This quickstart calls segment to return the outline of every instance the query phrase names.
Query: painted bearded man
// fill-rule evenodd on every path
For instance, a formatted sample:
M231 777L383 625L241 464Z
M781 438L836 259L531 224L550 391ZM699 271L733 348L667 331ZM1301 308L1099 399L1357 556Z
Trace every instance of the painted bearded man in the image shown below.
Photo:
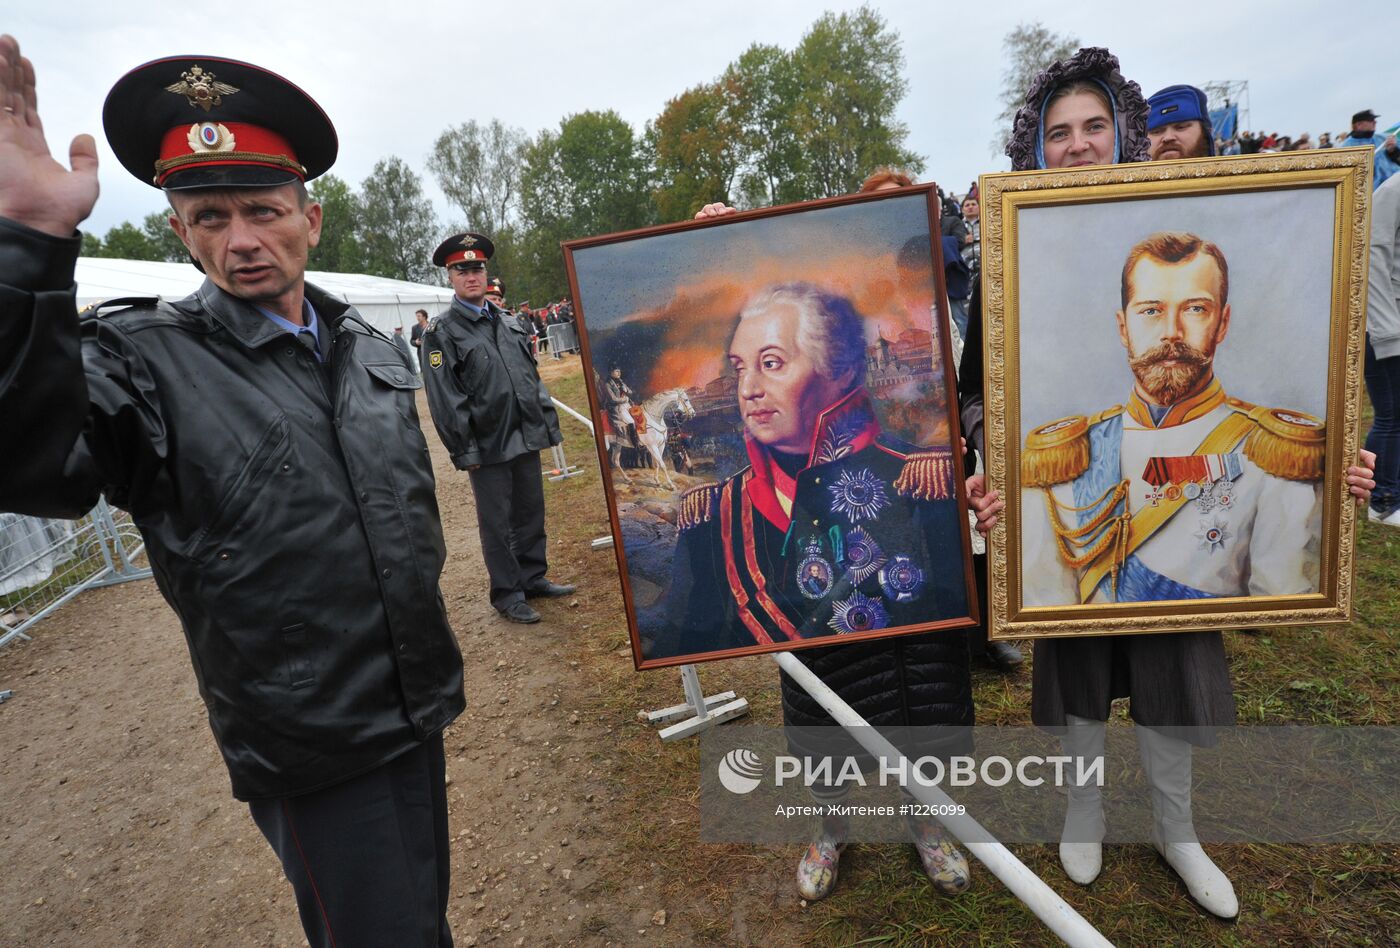
M737 394L749 464L726 480L693 489L684 496L664 630L651 645L654 657L714 651L917 624L968 614L949 450L923 453L882 433L864 383L866 350L862 319L848 300L805 284L786 284L760 291L742 310L727 357L738 378Z
M1117 315L1119 334L1137 382L1126 403L1088 417L1076 416L1041 426L1028 434L1022 468L1025 491L1025 605L1031 606L1311 593L1318 589L1325 428L1320 420L1296 410L1260 407L1228 395L1213 371L1215 351L1225 340L1230 324L1228 264L1217 246L1191 233L1158 233L1137 244L1128 255L1122 274L1122 308Z

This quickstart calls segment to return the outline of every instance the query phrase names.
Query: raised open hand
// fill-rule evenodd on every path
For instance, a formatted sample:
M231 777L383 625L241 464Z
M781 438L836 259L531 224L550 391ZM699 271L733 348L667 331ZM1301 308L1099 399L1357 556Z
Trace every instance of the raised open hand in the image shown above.
M52 157L45 139L36 99L33 63L21 56L17 40L8 34L0 37L0 144L0 216L56 236L69 237L92 210L98 195L96 144L91 135L83 134L74 138L69 150L70 171Z

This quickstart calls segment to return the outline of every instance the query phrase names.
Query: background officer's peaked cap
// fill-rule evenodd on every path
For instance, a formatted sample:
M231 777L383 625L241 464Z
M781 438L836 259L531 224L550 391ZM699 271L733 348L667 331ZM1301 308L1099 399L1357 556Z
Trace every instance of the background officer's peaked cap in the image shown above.
M334 126L319 105L297 86L270 71L248 63L215 56L177 56L152 61L130 71L113 86L103 108L103 122L108 141L122 165L138 179L167 190L214 187L266 187L315 178L331 167L339 149Z
M481 234L469 233L453 234L442 242L433 253L432 261L435 266L445 267L464 262L469 263L478 262L483 266L494 254L494 246L490 239Z

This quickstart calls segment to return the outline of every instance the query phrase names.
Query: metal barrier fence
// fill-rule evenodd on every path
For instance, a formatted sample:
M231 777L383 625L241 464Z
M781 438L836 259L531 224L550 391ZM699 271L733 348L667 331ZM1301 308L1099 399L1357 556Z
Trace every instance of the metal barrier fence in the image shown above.
M137 564L144 552L144 544L128 514L114 510L102 499L92 511L77 521L44 519L0 512L0 647L17 638L30 639L27 630L84 590L150 577L152 571Z
M573 323L561 323L546 326L546 346L553 359L560 359L565 352L578 352L580 347L576 328Z

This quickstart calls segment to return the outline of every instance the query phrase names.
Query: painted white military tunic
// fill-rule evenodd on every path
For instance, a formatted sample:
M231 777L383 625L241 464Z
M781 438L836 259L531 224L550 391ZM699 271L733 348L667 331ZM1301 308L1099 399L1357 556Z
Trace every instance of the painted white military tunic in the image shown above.
M1028 436L1023 466L1023 604L1029 607L1109 602L1156 601L1236 596L1276 596L1315 592L1319 587L1322 458L1326 432L1318 419L1286 409L1265 409L1225 396L1217 379L1205 391L1169 409L1155 421L1149 408L1135 393L1126 407L1115 407L1090 418L1070 418L1039 427Z

